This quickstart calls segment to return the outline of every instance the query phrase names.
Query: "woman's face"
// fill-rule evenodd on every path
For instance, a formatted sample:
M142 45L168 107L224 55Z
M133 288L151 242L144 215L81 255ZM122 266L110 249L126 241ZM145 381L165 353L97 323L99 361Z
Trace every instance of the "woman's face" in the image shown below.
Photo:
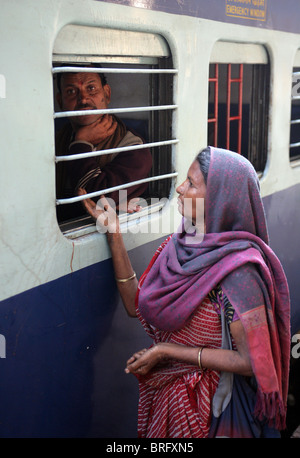
M203 226L204 220L204 200L206 196L206 186L203 175L200 169L199 163L196 159L191 165L188 171L187 178L182 184L178 186L176 190L179 195L178 200L178 208L180 213L187 219L192 221L195 226Z

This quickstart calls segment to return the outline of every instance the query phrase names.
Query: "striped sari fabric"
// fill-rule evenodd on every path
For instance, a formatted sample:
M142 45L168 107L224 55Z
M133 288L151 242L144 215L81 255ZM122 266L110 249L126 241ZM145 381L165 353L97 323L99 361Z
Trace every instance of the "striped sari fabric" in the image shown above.
M142 438L203 438L208 436L211 417L211 402L219 381L219 373L211 370L201 371L195 366L175 361L166 361L145 376L138 376L140 394L138 416L138 435ZM221 348L221 326L219 317L212 302L207 297L185 326L181 329L173 332L157 330L146 323L138 312L138 316L146 331L155 342L169 342L189 346L204 346L212 348Z

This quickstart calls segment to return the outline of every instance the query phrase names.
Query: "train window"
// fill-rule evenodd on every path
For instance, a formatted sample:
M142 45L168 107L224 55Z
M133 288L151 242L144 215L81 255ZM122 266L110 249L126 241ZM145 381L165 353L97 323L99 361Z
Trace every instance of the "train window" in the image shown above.
M150 206L152 202L161 202L169 196L173 180L177 173L173 170L172 151L177 139L173 138L172 119L176 107L173 103L173 79L177 72L173 67L171 54L166 41L160 36L155 34L81 26L67 25L59 34L54 44L53 57L54 117L56 137L56 161L57 217L62 231L68 236L75 237L87 232L86 228L94 229L94 225L84 212L81 200L84 196L78 196L77 191L78 186L86 188L87 196L97 200L103 194L111 196L126 215L126 211L116 197L123 195L125 190L131 198L131 190L136 190L132 197L140 196L144 205ZM86 132L91 132L85 119L95 120L100 114L110 120L112 115L116 129L108 142L97 136L93 141L93 135L86 137ZM90 80L99 83L100 77L103 94L101 105L85 103L82 99L87 91L92 90L88 84ZM71 87L71 94L76 93L77 102L72 104L66 102ZM81 97L78 83L83 88ZM62 81L64 85L65 94L62 89ZM154 208L161 208L161 203ZM110 89L108 94L107 83Z
M299 128L300 122L300 49L296 55L292 76L292 83L291 106L291 113L290 136L290 161L295 161L300 159L300 132Z
M212 51L209 73L208 135L208 143L221 148L230 149L242 154L250 160L258 173L263 172L267 157L267 147L269 96L270 66L267 53L263 45L217 42Z

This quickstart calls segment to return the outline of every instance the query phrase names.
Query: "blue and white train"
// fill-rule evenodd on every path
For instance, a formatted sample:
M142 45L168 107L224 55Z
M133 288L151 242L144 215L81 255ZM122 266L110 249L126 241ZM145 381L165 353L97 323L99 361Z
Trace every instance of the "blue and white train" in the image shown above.
M291 290L293 347L296 343L300 327L300 283L298 278L300 263L300 93L298 89L300 77L300 3L296 0L175 0L26 0L5 0L1 2L0 27L0 147L1 155L0 264L1 268L0 305L0 437L82 437L127 438L136 437L138 390L136 379L124 373L125 363L132 352L150 344L137 320L127 317L118 296L105 235L99 233L89 217L57 223L56 205L69 205L71 201L56 199L56 168L55 131L65 115L60 113L55 101L56 77L60 67L101 63L112 89L112 99L108 112L115 112L130 126L141 132L153 155L153 166L143 210L137 214L121 216L125 242L137 274L141 274L161 240L178 226L180 216L176 212L176 184L182 182L196 153L208 144L231 149L249 157L259 174L272 246L283 264ZM291 376L290 411L299 416L300 402L295 389L300 353L294 346ZM300 423L300 417L295 419L289 423L291 430Z

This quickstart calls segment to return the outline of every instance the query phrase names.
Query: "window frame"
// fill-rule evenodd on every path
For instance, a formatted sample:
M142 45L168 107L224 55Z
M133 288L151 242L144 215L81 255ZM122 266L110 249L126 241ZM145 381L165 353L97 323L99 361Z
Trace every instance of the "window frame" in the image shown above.
M293 108L298 105L297 101L299 101L299 110L300 108L300 89L298 92L298 88L300 88L300 49L298 49L294 60L292 72L291 102L290 132L289 145L289 159L291 166L295 166L299 164L300 158L300 133L295 135L295 130L300 123L300 113L295 116Z
M150 177L142 180L149 183L149 199L147 208L136 214L122 214L120 217L123 222L141 218L148 214L161 210L163 204L159 202L152 203L151 197L156 185L157 191L153 197L163 200L170 197L174 181L178 174L174 169L172 157L178 141L173 132L173 120L177 107L173 101L174 97L173 93L174 79L179 71L173 67L169 46L165 39L157 34L83 26L67 25L59 33L54 44L53 53L53 77L56 73L68 71L68 63L78 65L78 70L101 72L105 74L131 74L135 73L148 74L150 79L150 92L151 96L148 105L144 107L110 108L106 110L96 110L92 113L113 113L118 114L134 112L149 111L150 126L149 131L153 141L147 142L143 145L85 153L73 157L69 156L55 156L56 163L65 160L76 160L82 157L96 156L116 152L122 153L131 149L151 148L151 152L153 156L153 165ZM62 233L70 238L76 238L91 232L95 230L94 222L88 217L78 217L73 221L67 221L59 223ZM109 188L69 199L56 199L56 204L61 205L80 201L86 198L100 196L112 189L123 189L132 186L133 181L114 188ZM76 115L76 112L54 112L54 119L63 118ZM168 130L168 138L161 140L153 140L161 137L161 129ZM96 64L101 63L102 68L86 68L79 65ZM164 104L162 100L168 86L167 96L171 103ZM89 115L88 111L77 114ZM90 40L86 39L89 33Z

